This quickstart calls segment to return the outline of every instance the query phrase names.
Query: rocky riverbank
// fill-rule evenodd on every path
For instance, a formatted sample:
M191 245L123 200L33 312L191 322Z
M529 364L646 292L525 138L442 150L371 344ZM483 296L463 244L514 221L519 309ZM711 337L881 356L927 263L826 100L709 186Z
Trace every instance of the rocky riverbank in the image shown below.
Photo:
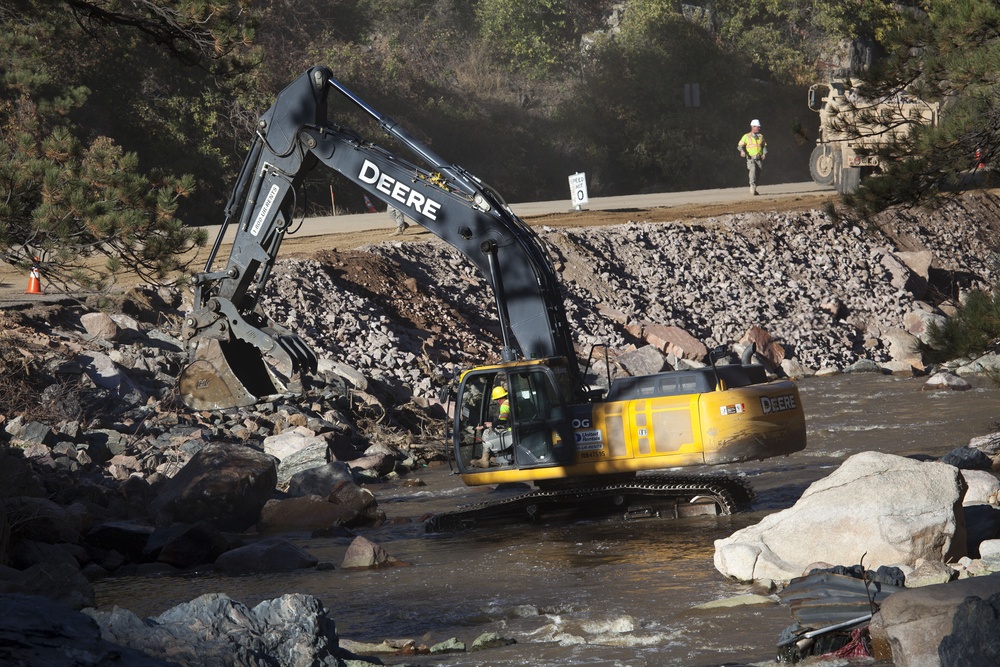
M419 484L412 471L444 461L438 389L465 366L495 360L500 345L488 286L467 262L441 243L391 241L362 249L279 261L261 302L266 312L304 337L321 357L320 369L304 396L277 396L251 409L193 413L177 405L173 383L185 359L178 335L186 297L176 290L143 288L111 302L49 304L1 313L3 382L0 388L0 593L40 594L79 609L93 605L92 580L99 577L212 567L232 574L326 565L280 538L287 531L338 531L358 542L346 567L389 565L393 559L360 536L366 527L408 518L387 516L368 487L388 481ZM796 376L843 370L861 363L886 372L928 373L919 351L929 321L947 316L965 289L990 286L996 278L988 249L1000 219L1000 206L989 196L969 196L935 212L899 212L862 224L817 211L747 214L667 224L639 220L613 228L539 229L565 285L567 307L583 359L597 343L607 345L614 372L647 372L702 363L706 348L754 339L773 372ZM331 660L351 658L333 651L329 632L306 634ZM309 617L324 627L324 611ZM298 599L282 608L314 603Z
M864 359L896 372L921 372L926 368L918 347L925 342L928 323L949 315L965 290L991 286L996 276L991 244L1000 224L1000 204L990 196L971 196L936 211L897 211L864 223L834 217L822 211L741 214L682 223L637 222L607 228L539 229L560 274L580 356L586 360L593 345L608 345L613 363L627 370L629 352L652 343L663 355L664 366L677 366L677 358L698 361L706 348L737 343L758 326L779 344L769 351L772 361L792 377L840 370ZM426 398L436 395L438 382L470 364L496 359L500 344L488 284L467 261L446 244L393 242L366 247L362 253L325 253L315 260L283 260L281 274L268 285L264 308L280 322L295 329L323 356L348 360L368 376Z

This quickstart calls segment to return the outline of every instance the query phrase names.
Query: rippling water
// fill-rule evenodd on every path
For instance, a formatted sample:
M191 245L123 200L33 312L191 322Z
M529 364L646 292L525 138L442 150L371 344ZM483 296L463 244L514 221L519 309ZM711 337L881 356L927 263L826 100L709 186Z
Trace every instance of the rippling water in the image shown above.
M410 638L429 645L455 636L469 645L483 632L496 631L518 644L485 652L381 659L388 664L467 666L492 665L653 667L669 665L703 667L730 664L772 664L777 637L792 621L788 608L778 605L699 611L694 606L750 592L750 586L725 580L713 567L714 540L759 521L766 514L792 505L810 483L829 474L848 456L868 449L902 455L939 456L977 436L992 432L1000 409L1000 392L982 379L968 392L922 392L923 380L866 374L810 379L799 383L810 435L807 449L788 458L719 467L748 477L759 494L754 512L728 517L528 525L441 535L424 535L418 522L361 532L411 566L371 571L331 570L248 577L221 577L209 572L151 578L114 578L96 583L99 608L117 605L149 617L204 593L222 592L248 604L294 592L316 595L331 611L341 637L375 643L387 638ZM373 489L389 517L416 517L480 499L489 490L466 488L443 467L418 473L428 486L415 488L387 487ZM339 566L350 539L296 539L297 543L321 560Z

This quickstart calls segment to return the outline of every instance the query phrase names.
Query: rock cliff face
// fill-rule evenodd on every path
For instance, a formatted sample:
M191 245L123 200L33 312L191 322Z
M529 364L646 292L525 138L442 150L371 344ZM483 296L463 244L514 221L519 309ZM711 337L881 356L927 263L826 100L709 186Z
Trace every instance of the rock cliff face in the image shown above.
M615 355L649 343L645 331L654 325L678 327L709 348L739 342L753 326L762 328L778 342L796 374L847 366L865 358L901 371L922 366L917 348L929 318L940 317L967 289L990 286L996 278L990 245L1000 224L1000 205L990 196L968 196L935 211L897 211L866 222L838 219L823 211L746 213L679 223L636 222L610 227L538 230L562 279L565 301L580 356L585 358L594 344L605 343ZM410 386L417 395L433 395L433 379L454 374L460 366L496 360L499 346L492 294L473 266L443 242L391 242L362 247L362 252L320 254L316 260L280 260L263 305L274 318L299 332L323 356L350 364L377 379Z

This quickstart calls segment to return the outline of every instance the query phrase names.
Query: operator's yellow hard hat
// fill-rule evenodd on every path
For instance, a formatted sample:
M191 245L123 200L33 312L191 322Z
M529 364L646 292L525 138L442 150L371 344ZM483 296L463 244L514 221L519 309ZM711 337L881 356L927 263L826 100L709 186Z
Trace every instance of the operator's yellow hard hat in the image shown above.
M507 392L505 388L501 386L496 386L498 387L493 388L491 395L492 400L496 400L507 396Z

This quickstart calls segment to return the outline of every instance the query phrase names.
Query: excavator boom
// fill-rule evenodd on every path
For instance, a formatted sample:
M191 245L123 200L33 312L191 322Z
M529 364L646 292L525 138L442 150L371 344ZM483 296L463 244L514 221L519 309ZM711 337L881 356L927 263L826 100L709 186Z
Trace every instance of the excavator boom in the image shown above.
M270 320L258 307L260 288L267 280L292 217L296 188L318 163L339 172L373 196L387 202L460 251L491 281L504 341L503 359L566 357L575 387L581 385L556 273L535 232L518 218L495 191L457 165L449 164L391 120L368 106L321 66L307 71L278 95L272 107L261 116L254 140L227 207L225 220L204 271L194 277L195 290L194 309L185 320L184 337L192 361L179 377L181 399L192 409L217 409L252 404L264 395L298 390L302 371L315 371L316 355L294 332ZM332 89L371 116L383 130L411 150L422 164L406 161L327 119L327 99ZM226 268L212 271L216 255L229 223L239 225Z

